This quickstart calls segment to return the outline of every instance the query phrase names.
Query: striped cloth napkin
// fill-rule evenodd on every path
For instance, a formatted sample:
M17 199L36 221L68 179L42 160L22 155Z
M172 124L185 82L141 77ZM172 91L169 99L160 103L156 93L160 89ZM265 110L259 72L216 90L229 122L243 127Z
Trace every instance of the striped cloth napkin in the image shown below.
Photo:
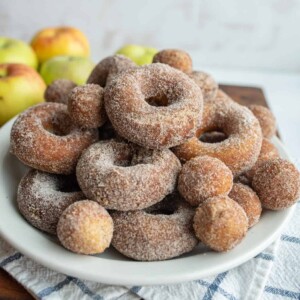
M103 300L116 299L120 300L131 299L159 300L194 299L228 299L232 300L241 299L245 300L270 299L300 299L300 203L297 203L295 213L279 239L254 258L240 266L229 271L214 276L185 283L172 285L144 286L113 286L87 281L57 273L38 264L16 251L0 238L0 266L8 272L30 292L36 299L82 299L96 299Z

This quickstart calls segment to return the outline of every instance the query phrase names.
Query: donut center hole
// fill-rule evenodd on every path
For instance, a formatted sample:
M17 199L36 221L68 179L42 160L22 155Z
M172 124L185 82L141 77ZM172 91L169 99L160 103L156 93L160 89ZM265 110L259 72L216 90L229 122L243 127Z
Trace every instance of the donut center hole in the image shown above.
M222 131L218 130L212 130L214 131L210 131L204 132L204 133L200 135L199 139L201 142L208 143L218 143L223 141L227 139L228 138L227 134Z
M149 214L154 215L171 215L175 213L175 212L178 208L178 203L176 200L176 196L175 196L172 194L165 196L165 199L158 203L144 210Z
M170 215L174 214L175 210L175 209L164 207L166 208L157 209L149 211L148 214L157 215Z
M158 94L158 95L151 97L145 99L147 103L151 106L160 107L165 107L169 105L169 102L167 96L163 94Z
M62 176L60 180L59 181L58 185L58 189L60 192L67 193L77 192L80 191L80 188L78 184L75 176Z
M44 129L53 134L57 136L65 136L69 134L72 126L70 118L66 115L63 117L58 117L52 118L49 120L44 121L43 124Z

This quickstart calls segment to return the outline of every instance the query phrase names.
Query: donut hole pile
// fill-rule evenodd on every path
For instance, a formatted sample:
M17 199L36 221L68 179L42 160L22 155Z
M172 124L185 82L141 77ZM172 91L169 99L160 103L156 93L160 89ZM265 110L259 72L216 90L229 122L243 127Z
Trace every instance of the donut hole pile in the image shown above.
M193 69L192 58L183 50L167 49L157 53L150 65L139 67L126 57L118 55L108 57L99 62L84 85L78 86L67 80L57 80L48 87L45 96L47 102L28 109L17 118L11 130L11 152L31 169L22 179L18 187L17 201L20 212L27 221L40 230L57 236L61 244L68 250L82 254L94 254L103 252L111 245L122 254L135 260L150 261L170 259L193 250L199 242L218 252L230 250L243 240L249 229L258 223L264 209L275 210L285 209L296 202L300 192L300 174L293 164L280 158L278 151L270 140L276 131L275 118L268 109L260 106L245 107L238 104L218 88L218 84L209 74Z

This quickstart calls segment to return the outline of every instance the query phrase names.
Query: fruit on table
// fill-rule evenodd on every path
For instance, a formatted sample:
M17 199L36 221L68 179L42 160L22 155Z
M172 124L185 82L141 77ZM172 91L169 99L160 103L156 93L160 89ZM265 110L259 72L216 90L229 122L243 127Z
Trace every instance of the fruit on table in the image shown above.
M0 64L0 126L17 114L23 111L29 107L38 103L43 102L44 98L44 93L46 86L40 75L32 68L23 64Z
M51 84L54 80L63 78L68 79L72 81L78 85L81 85L85 83L93 68L94 68L94 64L89 58L83 57L62 56L58 56L50 59L43 63L40 70L40 73L47 85Z
M46 28L38 32L33 38L31 42L31 46L35 51L37 55L39 62L42 63L51 58L55 56L63 56L61 55L84 57L88 57L90 53L90 48L89 43L85 35L79 30L75 28L69 27L54 27L52 28Z
M32 48L27 44L22 41L16 39L12 39L7 37L0 37L0 64L7 63L16 63L25 64L31 67L36 69L38 64L37 56L36 55Z
M158 52L158 50L154 48L141 46L140 45L136 45L128 44L130 45L125 45L116 52L116 54L121 54L129 58L139 65L149 64L152 63L153 56Z

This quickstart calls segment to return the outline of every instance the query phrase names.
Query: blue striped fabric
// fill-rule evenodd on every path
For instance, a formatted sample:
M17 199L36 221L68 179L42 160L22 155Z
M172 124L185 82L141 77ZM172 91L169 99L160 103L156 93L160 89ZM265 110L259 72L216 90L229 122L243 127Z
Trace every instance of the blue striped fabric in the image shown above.
M39 299L94 299L98 300L119 299L137 299L142 298L146 300L159 299L173 300L180 299L201 299L205 300L216 299L227 299L231 300L246 299L262 299L266 300L281 299L300 299L300 217L300 205L297 205L295 214L278 241L278 250L275 244L270 246L254 258L241 266L215 276L186 283L167 286L136 286L128 287L112 286L86 281L56 273L39 265L15 251L0 239L0 266L6 270L24 285Z

